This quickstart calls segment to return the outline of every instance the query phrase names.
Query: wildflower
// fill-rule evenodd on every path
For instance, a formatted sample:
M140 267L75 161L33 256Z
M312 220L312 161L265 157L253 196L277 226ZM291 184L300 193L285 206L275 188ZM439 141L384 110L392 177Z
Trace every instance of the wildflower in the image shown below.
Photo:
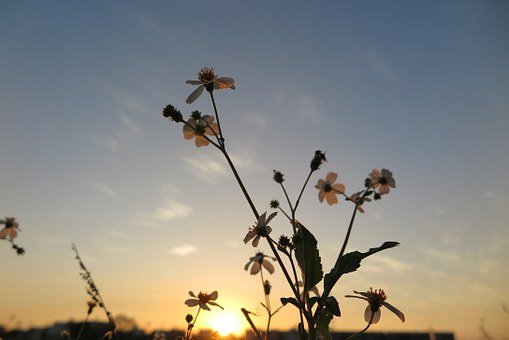
M362 299L368 302L368 306L366 308L364 317L366 322L370 323L375 324L379 321L381 316L381 312L380 307L384 306L400 318L403 323L405 320L404 314L395 307L385 301L387 297L385 293L382 289L374 290L370 287L369 291L363 292L354 291L355 294L358 294L362 296L350 295L346 295L345 297L355 298Z
M186 83L193 85L199 85L197 89L192 92L186 99L186 103L190 104L194 102L202 93L205 87L210 93L214 90L221 89L227 89L225 88L235 89L234 79L229 77L217 77L214 71L214 68L210 68L204 67L198 73L198 80L187 80Z
M339 175L333 172L329 172L324 180L320 178L314 188L320 189L319 190L318 196L321 203L324 199L325 198L328 204L331 205L338 203L338 198L337 200L336 194L340 193L344 193L345 189L344 184L338 183L334 183Z
M315 154L310 164L310 167L312 171L314 171L318 170L321 165L328 160L326 158L324 153L319 150L317 150L316 149Z
M222 309L225 309L214 301L218 298L218 293L219 292L215 291L210 294L204 293L205 292L200 292L197 297L191 290L188 294L194 299L189 299L185 301L185 304L190 307L194 306L199 305L201 309L207 310L211 310L210 309L208 305L211 305L219 307Z
M13 217L9 218L7 216L5 220L0 220L0 225L5 225L5 226L0 232L0 239L9 239L11 242L17 236L19 229L19 225L15 218Z
M176 122L181 122L183 121L183 117L180 111L173 106L171 105L167 105L163 110L163 116L172 120Z
M370 181L371 179L371 184L374 188L378 188L378 194L382 195L389 193L390 187L395 188L395 181L392 172L386 169L382 169L381 171L377 169L373 169L369 175Z
M273 180L279 184L283 183L284 181L283 175L280 171L274 170L273 171Z
M364 213L365 211L362 206L364 202L368 202L371 201L371 198L367 197L361 198L361 196L363 193L363 191L361 191L351 195L348 199L356 204L356 207L359 212Z
M249 241L253 240L252 243L253 247L257 247L259 242L260 237L265 237L269 235L273 228L267 225L277 214L277 212L272 213L267 219L266 216L266 212L259 217L256 225L250 228L243 241L246 245Z
M278 200L271 200L269 206L270 204L270 208L275 209L277 209L279 206L280 205Z
M86 313L91 314L93 310L97 305L97 302L94 300L92 300L87 302L88 308L88 312Z
M256 275L261 270L262 266L271 274L275 273L274 272L274 266L266 259L271 259L276 262L276 258L272 257L266 255L261 252L257 252L255 256L251 257L250 256L249 262L245 265L244 269L247 271L252 264L250 272L251 275Z
M209 115L205 115L199 119L191 118L187 121L187 124L183 128L183 132L184 138L188 140L194 138L195 138L195 144L197 147L209 145L209 142L205 136L209 135L212 136L217 135L219 132L218 127L216 123L214 123L214 117Z

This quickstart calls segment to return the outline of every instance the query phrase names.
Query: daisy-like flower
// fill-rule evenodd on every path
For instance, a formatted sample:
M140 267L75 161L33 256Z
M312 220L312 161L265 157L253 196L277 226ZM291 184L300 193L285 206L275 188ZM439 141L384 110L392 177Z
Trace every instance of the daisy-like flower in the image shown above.
M370 181L371 179L371 184L374 188L378 188L378 194L382 195L384 194L388 194L390 190L390 187L395 188L395 181L392 172L386 169L378 170L380 169L373 169L369 176Z
M219 307L222 309L225 309L214 301L218 298L218 293L219 292L215 291L210 294L205 293L207 292L200 292L197 297L192 291L189 291L189 295L193 298L185 301L185 304L190 307L194 306L199 305L201 309L207 310L211 310L209 306L207 305L211 305Z
M267 259L271 259L276 262L276 258L272 257L266 255L261 252L257 252L255 256L251 257L250 256L249 262L245 265L244 269L247 271L251 265L250 275L255 275L260 272L262 266L271 274L275 273L274 272L274 268L273 264Z
M0 239L7 239L11 241L16 237L17 237L19 229L19 225L15 218L13 217L6 217L5 220L0 220L0 225L4 225L4 227L0 232Z
M335 183L338 176L338 174L333 172L329 172L324 180L320 178L315 186L319 191L318 196L321 203L325 198L329 205L337 204L338 200L336 196L339 193L344 193L345 189L344 184L339 183Z
M199 86L186 98L186 103L190 104L194 102L203 92L205 88L210 92L214 90L230 88L231 89L235 89L234 79L230 77L217 77L214 68L203 67L198 73L198 80L187 80L186 84L197 85Z
M260 239L260 237L265 237L269 235L272 229L268 224L277 214L277 212L272 213L267 219L266 216L266 212L259 217L256 225L250 228L243 241L246 244L252 240L253 247L257 247Z
M203 136L213 136L219 133L218 127L216 123L214 123L214 117L209 115L205 115L198 119L191 118L186 122L190 125L183 125L183 137L187 140L195 138L195 143L196 147L206 146L210 142Z
M370 323L375 324L379 321L381 316L381 312L380 307L384 306L400 318L401 321L404 322L405 318L404 314L395 307L385 301L387 297L385 293L382 289L374 290L370 287L369 291L363 292L354 291L354 293L361 296L353 295L346 295L345 297L362 299L368 302L368 306L366 308L364 316L366 322Z

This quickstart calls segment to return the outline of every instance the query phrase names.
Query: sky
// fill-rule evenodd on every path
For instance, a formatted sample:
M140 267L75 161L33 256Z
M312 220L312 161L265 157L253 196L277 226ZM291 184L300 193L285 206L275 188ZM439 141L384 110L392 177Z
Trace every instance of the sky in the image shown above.
M268 204L273 198L285 202L282 191L272 180L272 169L283 171L289 195L295 199L306 178L314 150L325 150L328 161L311 179L304 193L297 218L316 236L325 272L334 265L353 208L346 201L332 207L319 202L314 185L330 171L337 172L348 193L359 191L372 168L387 168L393 172L397 187L380 201L368 203L365 214L358 216L347 251L365 251L390 239L402 244L366 259L359 270L344 277L331 293L338 298L343 316L331 322L334 330L359 330L365 326L363 301L343 298L354 290L383 287L390 302L406 314L405 324L385 309L374 331L453 331L458 339L479 339L481 326L495 338L508 334L509 274L509 183L506 178L509 171L509 4L504 1L325 1L321 2L225 1L98 1L77 2L53 1L0 1L0 216L17 217L22 231L15 241L26 249L26 255L17 257L7 241L0 242L0 324L25 327L49 325L56 321L80 320L85 316L87 295L70 245L75 243L112 313L134 318L142 328L185 328L184 316L194 310L184 305L190 291L219 291L218 301L229 314L240 318L240 307L260 313L255 322L264 326L263 296L259 278L250 275L242 268L256 251L270 251L263 241L258 249L241 242L255 220L222 156L213 146L197 148L182 136L182 127L163 118L160 111L168 104L178 107L186 117L193 109L212 114L211 101L204 94L190 106L184 102L194 87L185 83L202 67L215 67L217 74L235 78L236 89L218 91L215 96L228 149L259 211L270 211ZM291 293L279 268L271 276L273 305ZM295 310L287 306L272 321L273 329L293 329L298 322ZM271 222L275 237L291 232L282 215ZM219 310L200 315L202 325L211 325ZM98 310L92 318L106 320Z

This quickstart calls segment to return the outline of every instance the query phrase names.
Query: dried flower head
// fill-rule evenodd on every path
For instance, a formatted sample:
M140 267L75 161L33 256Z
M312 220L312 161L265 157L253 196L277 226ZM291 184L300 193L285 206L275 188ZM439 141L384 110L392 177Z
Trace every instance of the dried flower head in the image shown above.
M183 117L180 111L173 106L171 105L167 105L163 110L163 116L167 118L169 118L173 121L177 122L181 122L183 121Z
M269 235L272 229L268 224L277 214L277 212L272 213L267 219L266 216L266 212L259 217L256 225L250 228L243 241L246 245L249 241L253 240L252 243L253 247L257 247L260 239L260 237L265 237Z
M264 283L264 294L266 295L270 295L271 289L272 287L269 281L267 280L265 280Z
M279 171L275 170L273 170L273 180L278 183L280 184L284 182L283 174Z
M197 85L199 86L190 94L186 100L186 103L191 104L202 94L204 89L210 92L214 90L230 88L231 89L235 89L235 82L233 78L227 77L217 77L214 68L203 67L198 73L198 80L187 80L186 84Z
M338 176L338 174L333 172L329 172L324 180L320 178L315 186L319 191L318 196L321 203L325 198L329 205L337 204L338 200L336 196L339 193L345 193L345 188L344 184L339 183L335 183Z
M187 323L191 323L193 320L193 316L191 314L187 314L185 318L185 320Z
M353 295L346 295L345 297L362 299L368 302L368 306L366 308L364 317L366 322L370 323L375 324L380 320L381 314L380 307L384 306L400 318L403 323L405 320L404 314L395 307L384 301L388 298L385 293L382 289L374 290L370 287L368 291L362 292L354 291L354 293L361 296Z
M269 208L276 209L280 206L278 205L280 205L278 200L271 200L269 206L271 207Z
M323 163L327 161L326 156L325 158L325 153L319 150L317 150L316 149L315 154L310 164L310 167L312 171L314 171L318 170Z
M265 255L263 252L257 252L254 257L250 257L249 262L245 265L244 269L247 271L251 265L250 275L255 275L261 271L263 266L270 274L273 274L275 270L273 264L267 259L271 259L272 261L276 261L276 258Z
M198 305L202 309L207 310L211 310L209 306L207 305L211 305L216 306L222 309L225 309L214 301L218 298L218 293L219 292L215 291L210 294L205 293L207 292L200 292L197 297L192 291L189 291L189 295L193 298L185 301L185 304L190 307L192 307Z

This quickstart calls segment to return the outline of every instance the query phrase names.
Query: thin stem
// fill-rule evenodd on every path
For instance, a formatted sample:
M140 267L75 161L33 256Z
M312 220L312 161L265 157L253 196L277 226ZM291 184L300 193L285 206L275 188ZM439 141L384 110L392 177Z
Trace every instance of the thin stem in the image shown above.
M263 338L261 334L256 327L251 319L249 315L249 313L245 308L241 308L241 310L256 336L259 340L262 340Z
M222 132L217 109L215 101L213 94L213 91L208 91L210 95L212 102L214 110L217 123L219 131L220 137L220 143L223 147L224 149L224 144L225 140L223 135Z
M357 211L357 204L354 208L354 211L351 218L349 225L343 244L340 252L338 258L338 260L342 257L345 251L346 247L348 243L351 232L353 226Z
M297 200L295 204L294 211L296 211L299 204L304 191L311 176L314 171L312 170L311 170L307 177L305 182L301 190Z
M90 315L90 313L87 313L86 317L83 323L77 336L76 340L79 340L81 337L87 323Z
M188 330L186 336L187 339L190 339L191 335L198 318L199 314L201 310L201 306L200 305L196 315L195 316L194 321L193 319L192 327L188 327Z
M358 336L368 330L368 329L372 323L374 315L374 312L371 311L371 316L369 321L366 327L362 330L352 335L345 340L347 340L356 338Z

